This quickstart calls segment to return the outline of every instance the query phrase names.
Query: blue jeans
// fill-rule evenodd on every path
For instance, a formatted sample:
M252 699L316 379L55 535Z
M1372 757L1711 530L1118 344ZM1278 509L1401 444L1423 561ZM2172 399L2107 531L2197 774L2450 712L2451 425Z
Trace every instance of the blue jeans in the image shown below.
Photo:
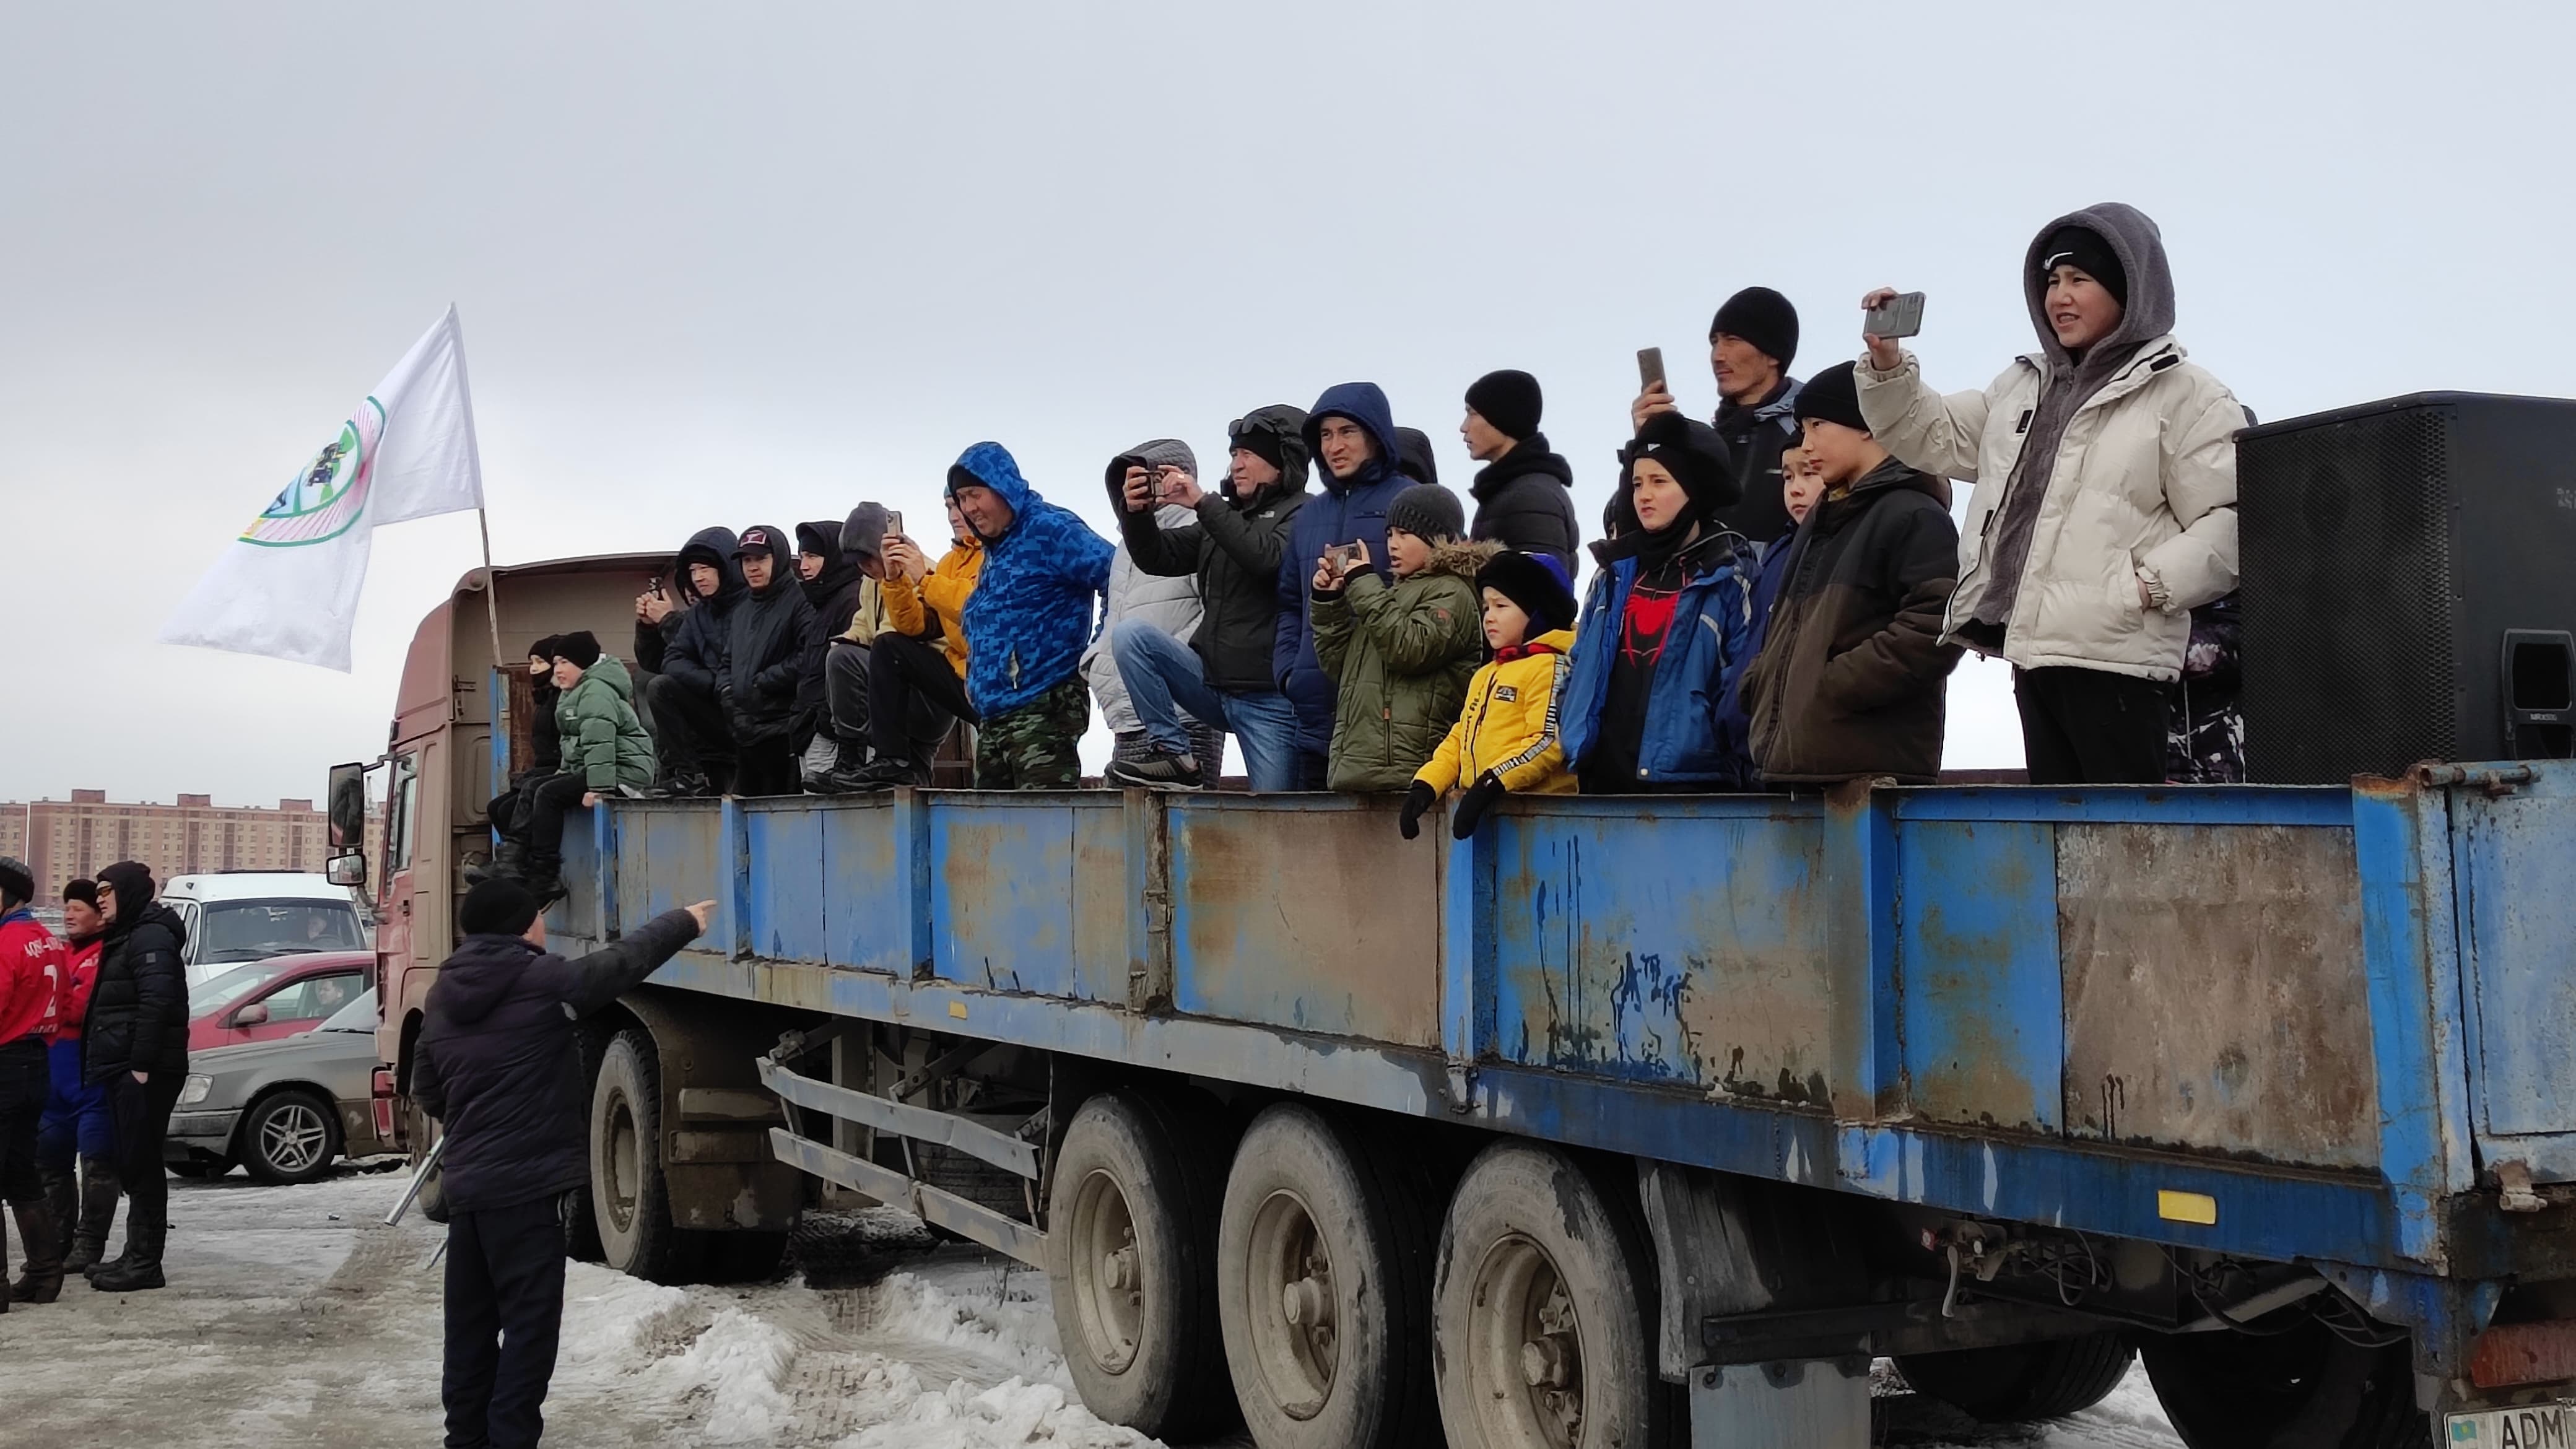
M1209 686L1202 661L1189 646L1151 623L1129 619L1111 631L1111 652L1144 729L1157 748L1179 755L1190 749L1181 713L1233 734L1243 752L1251 789L1265 794L1300 789L1298 763L1299 722L1288 698L1278 691L1228 691ZM1202 766L1212 771L1218 762L1208 761Z

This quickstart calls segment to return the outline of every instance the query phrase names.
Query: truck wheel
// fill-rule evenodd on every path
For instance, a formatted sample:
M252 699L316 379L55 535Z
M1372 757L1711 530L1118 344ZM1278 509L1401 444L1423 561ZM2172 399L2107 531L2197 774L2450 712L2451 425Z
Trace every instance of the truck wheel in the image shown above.
M1655 1446L1672 1443L1684 1421L1657 1369L1652 1266L1630 1199L1554 1149L1513 1142L1490 1146L1475 1159L1452 1197L1440 1243L1435 1290L1434 1357L1442 1419L1451 1449L1570 1449L1577 1445Z
M2213 1332L2147 1338L2140 1349L2151 1381L2175 1431L2191 1449L2415 1449L2432 1441L2428 1417L2416 1410L2412 1361L2406 1342L2375 1348L2356 1346L2295 1306L2261 1323L2259 1332Z
M1986 1423L2015 1423L2062 1417L2093 1406L2109 1395L2127 1373L2135 1353L2122 1333L2110 1331L2040 1343L1901 1356L1895 1360L1909 1385Z
M603 1055L590 1115L591 1193L604 1264L621 1272L664 1284L687 1281L696 1265L695 1242L673 1225L659 1157L661 1103L657 1052L648 1031L632 1028L616 1033Z
M600 1262L605 1258L598 1225L598 1214L590 1185L577 1189L578 1199L569 1225L567 1255L577 1261ZM576 1024L575 1036L581 1067L584 1093L595 1097L600 1067L613 1033L598 1024L587 1022Z
M1230 1412L1217 1320L1215 1260L1222 1155L1215 1131L1191 1132L1182 1115L1141 1092L1109 1091L1090 1097L1074 1115L1056 1158L1048 1201L1049 1277L1061 1345L1081 1400L1096 1415L1156 1438L1190 1438L1219 1427Z
M317 1180L327 1171L338 1152L336 1114L331 1105L309 1092L289 1089L263 1098L246 1116L237 1132L238 1152L249 1174L258 1181L275 1184L300 1184Z
M1264 1449L1407 1449L1437 1441L1428 1324L1429 1208L1382 1148L1345 1121L1302 1104L1284 1103L1266 1109L1249 1128L1234 1155L1224 1195L1217 1252L1219 1317L1230 1376L1252 1436Z

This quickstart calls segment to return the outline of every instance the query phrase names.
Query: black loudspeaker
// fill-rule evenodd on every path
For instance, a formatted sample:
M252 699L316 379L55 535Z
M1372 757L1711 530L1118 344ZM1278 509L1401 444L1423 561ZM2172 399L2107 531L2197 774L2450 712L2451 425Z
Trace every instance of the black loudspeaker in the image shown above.
M2576 401L2462 393L2426 393L2248 428L2239 443L2243 696L2249 778L2266 783L2343 783L2355 774L2394 775L2413 762L2569 757L2576 739Z

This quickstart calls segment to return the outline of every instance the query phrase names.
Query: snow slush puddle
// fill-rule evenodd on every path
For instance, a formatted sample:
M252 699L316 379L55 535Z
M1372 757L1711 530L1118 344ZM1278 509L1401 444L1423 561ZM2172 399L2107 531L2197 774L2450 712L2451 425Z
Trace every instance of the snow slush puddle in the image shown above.
M1154 1441L1100 1421L1077 1402L1057 1348L1045 1276L1010 1260L939 1241L901 1212L810 1214L784 1280L755 1285L663 1287L582 1262L568 1265L565 1321L547 1414L546 1443L600 1449L746 1444L842 1449L1151 1449ZM344 1169L308 1187L260 1188L237 1175L212 1182L173 1181L168 1290L104 1295L73 1281L58 1302L0 1315L0 1361L10 1393L0 1446L79 1443L85 1449L212 1449L436 1443L440 1435L441 1275L426 1266L441 1231L415 1217L396 1230L380 1225L403 1180L384 1166ZM1881 1401L1880 1443L1910 1449L2178 1449L2141 1374L2135 1372L2103 1405L2057 1424L2006 1429L1975 1425L1943 1407L1898 1392Z

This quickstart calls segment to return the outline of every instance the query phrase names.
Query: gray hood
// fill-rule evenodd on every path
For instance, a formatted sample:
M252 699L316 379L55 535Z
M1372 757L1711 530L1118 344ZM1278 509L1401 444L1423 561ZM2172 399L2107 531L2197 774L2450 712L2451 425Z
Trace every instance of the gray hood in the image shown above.
M2102 238L2124 268L2128 294L2120 324L2090 351L2097 358L2124 358L2139 345L2172 332L2175 321L2175 296L2170 268L2158 226L2146 214L2124 203L2105 202L2067 214L2040 227L2029 246L2024 271L2026 302L2042 351L2054 371L2070 366L2071 358L2057 340L2045 314L2046 281L2039 272L2047 239L2062 227L2080 227Z

